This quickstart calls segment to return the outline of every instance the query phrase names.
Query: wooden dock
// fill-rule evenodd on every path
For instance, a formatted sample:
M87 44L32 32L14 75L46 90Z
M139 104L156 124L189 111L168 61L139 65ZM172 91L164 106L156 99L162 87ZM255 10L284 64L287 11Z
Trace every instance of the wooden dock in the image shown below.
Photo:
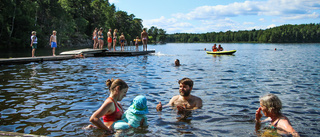
M48 56L32 57L15 58L4 59L0 59L0 65L7 64L14 64L35 62L52 61L63 60L72 59L76 57L73 55L59 55L57 56Z
M109 51L105 49L78 49L80 50L76 50L68 51L60 53L60 55L78 55L82 54L86 57L97 56L132 56L145 55L151 53L155 53L155 50L141 51Z
M18 64L34 62L53 61L64 60L71 59L79 57L83 57L110 56L135 56L144 55L152 53L155 53L155 50L141 51L109 51L105 49L99 50L101 49L90 49L86 48L88 49L83 49L68 51L60 53L60 55L56 56L46 56L32 57L12 58L4 59L0 59L0 65L9 64Z
M48 137L46 136L40 135L26 134L22 133L14 132L0 131L0 136L13 137Z

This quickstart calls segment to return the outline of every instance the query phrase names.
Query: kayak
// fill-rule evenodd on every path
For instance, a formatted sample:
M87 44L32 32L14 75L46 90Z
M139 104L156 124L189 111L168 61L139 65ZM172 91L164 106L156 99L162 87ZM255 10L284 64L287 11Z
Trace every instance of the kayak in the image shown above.
M236 52L236 50L231 50L229 51L217 51L215 52L211 51L207 51L206 50L207 54L217 54L222 55L220 54L230 55Z

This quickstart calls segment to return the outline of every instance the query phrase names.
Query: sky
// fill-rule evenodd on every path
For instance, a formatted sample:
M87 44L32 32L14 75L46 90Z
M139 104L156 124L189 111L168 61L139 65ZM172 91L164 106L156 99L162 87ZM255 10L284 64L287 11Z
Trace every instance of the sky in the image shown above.
M165 30L167 34L180 33L199 33L233 31L259 29L265 29L283 25L286 24L301 24L320 23L320 0L109 0L109 2L114 4L117 10L126 11L129 15L134 14L136 18L142 19L144 28L149 28L152 26Z

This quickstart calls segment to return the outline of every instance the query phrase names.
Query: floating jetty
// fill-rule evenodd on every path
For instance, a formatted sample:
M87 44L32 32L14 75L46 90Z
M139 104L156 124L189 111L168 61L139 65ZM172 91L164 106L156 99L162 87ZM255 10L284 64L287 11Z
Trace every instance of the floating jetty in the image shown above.
M21 133L13 132L0 131L0 136L3 136L12 137L10 136L15 137L48 137L46 136L40 135L26 134Z
M0 59L0 65L5 64L13 64L26 63L35 62L52 61L64 60L76 58L74 55L59 55L57 56L46 56L34 57L30 57L14 58L4 59Z
M67 51L60 53L60 55L56 56L46 56L32 57L12 58L4 59L0 59L0 65L7 64L18 64L34 62L52 61L65 60L72 59L82 57L92 57L111 56L132 56L145 55L151 53L155 53L155 50L141 51L109 51L105 49L92 49L86 48L88 49L81 49L77 50Z
M78 55L82 54L86 57L95 56L132 56L145 55L151 53L155 53L155 50L141 51L109 51L105 49L78 49L80 50L76 50L68 51L60 53L60 55Z

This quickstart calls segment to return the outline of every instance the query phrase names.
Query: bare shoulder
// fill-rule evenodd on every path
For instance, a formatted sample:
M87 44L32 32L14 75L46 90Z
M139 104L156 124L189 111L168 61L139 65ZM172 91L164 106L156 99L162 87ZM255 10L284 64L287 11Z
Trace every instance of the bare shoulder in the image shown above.
M169 104L170 105L174 105L174 102L178 100L179 99L179 95L175 95L177 96L173 96L170 101Z

